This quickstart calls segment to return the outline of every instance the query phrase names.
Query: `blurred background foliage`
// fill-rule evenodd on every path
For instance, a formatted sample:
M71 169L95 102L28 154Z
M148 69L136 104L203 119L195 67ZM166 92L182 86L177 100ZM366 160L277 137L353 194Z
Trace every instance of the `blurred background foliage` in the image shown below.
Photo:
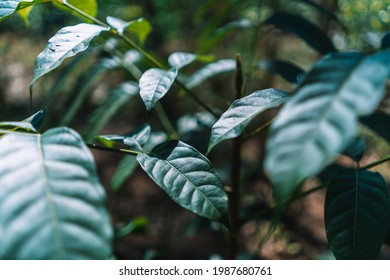
M274 87L289 91L295 86L268 71L256 69L256 63L263 59L284 59L306 69L321 56L295 36L268 26L257 28L258 24L277 11L294 13L302 16L321 28L340 50L363 50L369 52L379 48L381 37L390 30L390 3L386 0L319 0L315 1L295 0L190 0L145 0L141 1L117 0L99 0L97 18L104 20L108 15L128 21L143 17L151 23L153 29L144 43L144 48L164 63L172 52L181 51L209 55L209 59L233 59L240 52L245 71L246 95L258 89ZM98 40L84 53L66 61L61 67L42 79L34 88L33 109L30 104L28 87L32 77L35 57L42 51L48 39L62 27L81 23L80 19L49 4L35 5L28 17L12 16L0 24L0 55L2 62L0 73L0 119L6 121L21 120L44 106L48 106L48 116L45 121L44 128L67 124L80 132L91 142L96 134L123 134L147 122L148 117L139 96L130 95L121 99L116 98L124 89L135 86L128 82L137 80L126 67L128 59L143 71L152 66L120 42L106 38ZM116 253L119 258L221 258L225 253L223 232L219 226L189 213L175 204L144 175L135 173L130 181L127 177L137 169L135 161L118 155L95 152L102 183L107 187L110 208L115 226L120 224ZM292 206L272 240L259 251L258 243L266 233L267 217L258 216L271 201L269 187L262 170L263 145L266 135L263 133L246 142L243 152L242 228L240 234L242 258L298 259L303 258L330 258L323 223L323 192L319 192ZM175 86L161 102L169 118L182 133L181 139L203 150L207 144L211 116L195 115L200 108ZM225 111L234 97L234 77L231 71L206 81L194 89L197 95L220 112ZM230 171L227 161L229 143L223 143L210 154L223 179L227 180ZM363 131L369 139L368 144L372 151L364 160L370 162L379 158L381 153L388 152L388 145L376 136ZM185 81L187 77L203 66L204 62L197 62L181 71L181 79ZM162 131L164 127L157 119L151 119L154 132ZM164 133L156 134L155 138L164 139ZM390 177L383 164L381 172ZM270 117L264 114L259 121L265 121Z

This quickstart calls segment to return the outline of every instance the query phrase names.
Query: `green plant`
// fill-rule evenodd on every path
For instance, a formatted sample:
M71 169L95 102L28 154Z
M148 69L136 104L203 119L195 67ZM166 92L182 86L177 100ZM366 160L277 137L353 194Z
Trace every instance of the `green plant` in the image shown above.
M243 69L241 58L216 60L208 55L175 51L164 64L143 47L152 25L144 18L127 22L109 16L106 24L96 18L96 2L92 0L87 13L73 1L57 0L36 0L32 1L0 1L0 20L42 2L52 2L59 8L69 11L88 22L62 28L50 39L43 52L37 56L30 92L32 99L34 83L58 67L68 58L78 55L72 63L84 63L81 53L89 49L92 39L104 39L96 48L107 56L85 73L79 89L68 99L72 101L60 123L69 125L88 94L87 86L106 71L118 68L124 68L133 79L124 83L93 112L83 134L86 144L76 132L68 128L56 128L38 134L45 113L44 109L22 122L0 122L1 132L0 215L0 258L111 258L113 233L104 204L104 194L96 175L93 159L86 147L126 155L116 173L113 186L117 191L138 165L178 204L199 216L221 223L229 233L229 258L237 258L237 233L240 226L241 153L247 140L268 129L264 163L266 173L272 185L275 200L262 211L262 215L271 214L271 224L262 244L271 236L283 215L285 209L294 201L326 187L325 222L330 247L337 259L369 259L377 257L381 246L389 234L390 220L390 198L385 180L382 175L366 170L387 161L389 157L362 167L359 162L365 151L364 139L357 138L361 122L388 140L386 122L388 114L376 112L384 96L386 83L390 74L390 54L387 43L382 43L382 49L370 54L338 51L332 42L322 30L301 16L278 11L263 19L239 21L217 31L215 43L234 28L247 28L253 31L253 46L271 25L293 33L315 50L324 55L306 72L290 62L272 59L250 62L248 71ZM148 123L126 134L98 135L99 131L116 111L139 94L147 112ZM235 99L223 114L195 93L194 89L210 77L235 70ZM186 125L177 131L160 101L170 92L174 84L203 111L188 117ZM247 95L248 85L256 68L264 68L280 75L288 81L297 84L291 93L273 88L261 89ZM223 181L208 157L212 154L216 147L226 140L232 140L230 183ZM181 140L186 132L210 131L210 139L206 150L201 144L197 149ZM332 172L324 173L342 153L355 161L355 168L335 167ZM325 183L306 191L299 191L304 180L318 175ZM208 64L186 78L182 69L197 61ZM154 116L158 118L165 133L157 142L151 123ZM283 105L280 111L265 122L258 124L258 117ZM301 1L313 7L337 21L333 13L311 1ZM39 249L42 241L52 240L57 246L50 252ZM60 74L56 86L60 87L73 65L67 64L68 70ZM40 236L29 234L41 225L49 225ZM128 225L118 231L121 236L132 231L137 225ZM26 195L30 187L36 187L35 197ZM36 225L29 223L31 215L40 217ZM248 129L253 122L259 125L252 130ZM126 50L122 53L120 43L126 44ZM72 240L77 240L77 248L73 247ZM188 124L193 124L194 128L188 131ZM255 57L253 47L250 56ZM26 172L30 177L22 177Z

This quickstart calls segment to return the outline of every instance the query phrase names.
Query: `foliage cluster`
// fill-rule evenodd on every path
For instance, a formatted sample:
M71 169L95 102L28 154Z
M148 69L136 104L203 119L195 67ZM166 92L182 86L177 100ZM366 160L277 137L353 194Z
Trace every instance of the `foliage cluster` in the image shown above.
M387 161L388 157L361 167L360 162L367 148L359 128L363 125L388 141L390 137L388 130L389 116L385 109L386 85L390 75L389 34L383 37L379 48L369 52L340 50L323 30L302 15L280 10L276 2L262 4L268 9L257 9L256 16L233 21L215 30L214 25L206 26L199 52L173 51L166 60L158 59L145 46L153 26L146 18L119 18L108 16L104 22L97 19L97 1L45 0L21 1L0 1L0 21L18 12L27 22L30 10L38 4L51 2L55 8L69 12L85 22L61 28L48 42L43 51L37 56L29 94L33 102L36 82L62 65L63 71L57 74L57 82L50 87L44 101L49 109L58 112L59 120L52 116L46 126L60 126L40 132L47 110L43 109L21 122L0 122L0 259L97 259L112 258L113 241L132 232L140 223L134 222L113 231L105 201L105 193L97 175L94 160L88 148L126 155L118 167L111 184L117 192L139 165L153 181L181 206L199 216L218 223L229 233L229 258L237 258L237 234L244 218L240 215L242 162L241 155L247 141L266 130L264 170L272 188L273 198L261 213L270 217L270 226L260 246L272 235L287 208L292 202L327 187L325 206L325 227L330 248L337 259L376 259L383 243L388 242L390 223L390 195L383 175L368 170ZM293 34L317 53L318 60L307 71L290 60L271 57L256 62L257 45L269 34L282 41L280 30ZM80 134L69 127L88 98L91 89L100 78L119 68L126 79L107 95L90 115ZM248 58L243 59L238 54L235 59L210 56L208 51L238 30L250 30ZM128 133L100 135L100 131L120 109L131 108L146 119ZM234 71L234 99L216 94L207 100L197 92L211 77ZM292 84L291 90L261 87L251 91L258 68L280 75L285 84ZM217 160L212 154L228 141L232 142L229 161L230 169L228 178L223 178L212 162ZM324 26L333 25L345 28L332 10L308 0L296 1L312 9L325 18ZM166 102L169 97L169 102L182 102L188 112L174 123ZM316 176L323 184L308 190L302 190L303 182ZM348 168L336 164L342 155L354 163ZM232 9L240 1L227 1L225 8ZM75 72L81 77L77 82L68 78ZM202 16L210 12L205 5ZM201 138L209 134L206 145ZM54 247L41 246L49 241ZM221 101L225 108L215 105Z

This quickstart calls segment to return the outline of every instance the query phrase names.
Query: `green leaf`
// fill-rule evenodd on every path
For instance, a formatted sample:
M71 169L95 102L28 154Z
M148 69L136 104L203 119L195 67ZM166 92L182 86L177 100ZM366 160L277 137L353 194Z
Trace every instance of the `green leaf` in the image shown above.
M305 41L309 45L323 54L337 51L332 42L326 34L318 27L308 21L301 16L287 13L275 13L263 23L267 25L271 24L281 29L292 33L296 35Z
M92 91L93 87L96 85L97 81L101 78L109 71L117 69L121 66L121 60L115 56L111 58L104 58L97 63L91 68L84 72L82 76L79 78L74 90L77 94L73 100L71 100L71 104L66 110L60 125L69 125L74 118L81 107L83 103L87 97ZM88 136L89 138L93 132L92 130Z
M138 163L135 156L125 156L119 163L115 171L111 180L111 189L115 192L119 191L128 178L132 175L138 166Z
M275 89L267 89L265 90L260 90L240 99L235 100L230 107L213 126L207 154L209 153L213 147L223 141L234 138L242 134L242 133L250 122L253 119L262 112L268 109L277 107L283 103L288 98L289 94L283 91Z
M298 0L305 3L308 5L313 7L322 13L326 15L330 18L336 20L337 20L337 18L334 13L333 14L330 10L323 6L319 4L312 0Z
M151 68L143 73L139 81L140 95L145 105L147 110L150 111L156 104L168 91L171 87L179 71L175 68L169 70L165 70L156 68Z
M51 0L32 0L28 1L12 0L8 0L6 1L0 1L0 21L4 20L5 19L9 16L17 12L37 4L50 1Z
M210 63L193 74L188 80L186 87L190 89L195 87L199 85L209 78L222 73L234 71L236 68L236 61L232 59L224 59L214 62Z
M138 154L137 159L141 166L147 173L172 199L183 207L203 217L214 220L221 220L227 215L227 195L218 174L207 158L192 147L180 141L170 141L157 146L152 150L150 154Z
M93 17L96 17L98 12L98 5L96 0L81 0L83 1L77 0L66 0L66 2L77 8L81 10L87 14ZM52 1L56 7L57 7L65 11L70 13L75 16L82 19L83 20L87 20L83 16L71 9L56 1ZM60 2L65 2L65 0L60 0Z
M115 236L118 240L119 239L123 238L135 232L143 230L148 226L148 221L145 217L141 216L133 219L128 223L125 225L120 227L115 230Z
M332 251L337 259L373 259L377 258L382 244L388 232L390 225L390 198L386 183L382 176L378 173L367 171L356 172L355 170L350 170L339 174L331 180L327 191L325 203L325 223L326 231L330 247Z
M113 141L117 142L122 143L130 147L131 149L143 152L143 147L148 141L150 137L151 133L151 127L147 124L145 124L130 132L125 134L126 135L103 135L98 137L109 141Z
M93 112L85 128L84 139L88 142L93 140L93 139L98 133L102 127L104 127L116 112L122 107L131 99L139 93L139 89L137 83L130 81L121 84L118 88L111 92L104 102Z
M36 81L36 80L46 74L58 67L66 58L71 57L87 49L92 39L103 31L107 31L108 28L92 24L83 23L74 26L70 26L63 28L50 39L43 52L39 54L36 60L33 78L30 84L30 90Z
M126 30L134 35L135 35L140 42L144 44L145 40L152 30L152 26L149 21L143 18L141 18L127 22L117 18L110 16L106 18L108 24L113 28L120 34L123 35Z
M357 131L357 121L359 116L370 114L378 105L383 95L385 83L389 75L390 53L385 51L368 56L358 53L337 53L330 55L319 61L307 75L301 86L280 112L271 126L266 148L265 168L274 187L274 192L278 202L282 203L290 198L303 180L318 173L324 167L333 161L337 155L344 151L355 136Z
M38 130L42 124L43 121L46 115L48 109L44 108L42 109L36 113L24 120L22 121L25 122L30 123L34 128L34 129Z
M390 142L390 115L383 112L376 112L368 116L366 116L360 119L361 122L379 135L389 142Z
M257 65L257 67L266 69L274 73L278 74L286 80L292 83L298 83L299 81L299 77L300 77L306 72L299 67L289 62L280 60L261 60Z
M171 67L175 68L180 69L190 64L196 60L197 59L197 55L195 54L184 52L174 52L176 53L172 53L168 58L168 63Z
M229 34L234 31L238 31L242 32L242 30L249 29L255 29L256 25L251 21L247 19L238 19L240 20L233 21L215 30L214 34L210 36L208 32L207 31L207 35L203 40L203 42L200 51L202 53L208 50L219 42L225 37Z
M30 26L29 15L33 7L34 6L30 6L26 8L18 11L17 13L22 19L25 25L28 27Z
M37 132L33 125L31 123L27 122L0 122L0 136L3 132L8 131L6 132L12 131L16 131L33 132ZM6 131L1 131L4 130Z
M382 38L381 43L381 49L384 49L382 50L390 48L390 33L388 33Z
M0 237L0 259L105 259L111 256L112 250L112 238L113 234L108 213L106 207L106 200L104 190L99 181L92 155L76 132L67 128L56 128L41 134L12 134L2 137L0 141Z
M366 143L364 138L360 137L356 137L349 145L345 151L344 150L343 154L346 155L352 159L357 162L359 162L363 156L366 150Z

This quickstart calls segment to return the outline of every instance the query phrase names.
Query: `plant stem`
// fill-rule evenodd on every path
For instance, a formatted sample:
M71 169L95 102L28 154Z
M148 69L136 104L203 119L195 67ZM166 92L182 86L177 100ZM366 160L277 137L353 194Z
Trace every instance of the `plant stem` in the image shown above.
M90 144L86 143L87 146L91 149L99 150L109 152L118 153L127 155L138 156L136 155L143 153L137 151L126 149L120 149L112 148L101 146L94 144Z
M245 141L249 139L258 134L270 126L275 119L274 117L273 119L272 119L261 126L262 127L257 128L249 133L249 134L244 137L243 136L243 141Z
M63 5L77 13L87 19L97 24L105 27L110 28L110 26L99 20L94 17L93 17L81 10L69 3L65 0L66 1L60 1L56 0L58 3Z
M231 171L231 187L229 195L229 215L231 227L230 238L229 255L229 259L236 259L238 248L237 233L239 221L239 211L240 189L240 180L241 158L241 137L236 138L231 141L233 146L232 150ZM236 100L242 97L243 81L242 67L239 53L237 55L236 60L237 68L236 73L235 80Z
M168 134L169 139L177 139L178 137L177 133L175 129L169 119L162 105L158 102L155 106L154 109L164 129Z
M389 161L390 161L390 156L388 156L375 162L369 164L365 166L359 168L359 170L364 170L369 169L376 166L386 162Z

